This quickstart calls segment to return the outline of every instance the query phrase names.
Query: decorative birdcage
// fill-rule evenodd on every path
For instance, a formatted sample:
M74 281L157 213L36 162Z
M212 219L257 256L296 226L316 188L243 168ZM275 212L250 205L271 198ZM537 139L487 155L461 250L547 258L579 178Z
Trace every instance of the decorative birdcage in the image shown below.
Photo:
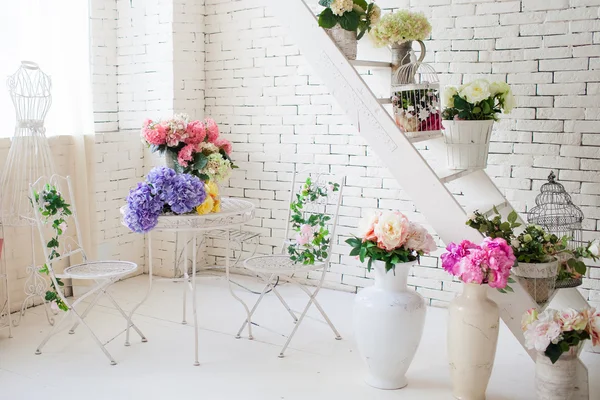
M580 208L573 204L571 197L566 191L563 185L557 182L555 174L552 171L548 177L548 183L541 185L541 192L535 199L536 206L531 209L528 214L528 222L540 226L549 233L553 233L559 237L569 236L569 248L575 248L581 245L582 241L582 224L584 215Z
M412 50L406 57L411 57L410 62L406 63L399 68L392 77L392 100L395 122L406 135L411 138L441 134L440 86L437 74L429 64L421 62L425 53L417 60Z

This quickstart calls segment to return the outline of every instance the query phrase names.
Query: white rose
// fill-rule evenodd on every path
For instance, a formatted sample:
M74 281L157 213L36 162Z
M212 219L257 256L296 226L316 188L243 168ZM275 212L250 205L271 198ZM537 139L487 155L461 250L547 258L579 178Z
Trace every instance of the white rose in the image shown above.
M598 239L597 239L593 241L588 248L588 251L593 255L597 257L600 256L600 244Z
M445 88L443 95L443 101L445 106L448 107L454 107L454 98L453 98L458 92L457 88L452 86L449 86Z
M466 99L469 103L475 104L487 99L491 96L489 88L489 83L485 80L475 80L460 91L460 96Z
M498 81L490 84L489 89L492 96L494 96L498 94L504 94L509 92L510 90L510 86L506 83L504 82Z
M505 114L509 114L516 105L516 102L514 97L511 91L510 91L505 94L504 94L502 98L503 106L503 110Z

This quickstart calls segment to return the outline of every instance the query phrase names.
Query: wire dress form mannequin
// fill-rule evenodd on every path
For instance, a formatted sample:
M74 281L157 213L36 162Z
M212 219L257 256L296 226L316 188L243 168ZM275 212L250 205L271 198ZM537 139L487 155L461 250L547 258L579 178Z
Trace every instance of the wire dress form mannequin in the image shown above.
M47 139L45 135L44 120L52 103L51 92L51 81L49 76L42 72L36 63L23 61L19 69L12 76L8 77L7 86L15 108L16 120L15 132L0 181L1 211L1 218L4 226L13 226L34 225L35 221L29 198L29 185L41 176L51 176L55 169Z
M39 267L35 259L35 241L34 237L35 221L29 197L29 185L42 176L51 176L55 170L53 160L45 133L44 120L52 102L50 77L43 72L35 62L23 61L17 71L7 79L7 87L15 108L16 120L15 132L0 180L0 189L1 221L4 227L31 226L31 254L32 263L25 268L28 275L24 288L26 297L23 303L18 321L14 321L17 325L29 302L33 303L36 297L41 297L42 304L46 304L44 297L47 287L47 282L38 272ZM45 307L48 319L52 325L53 321Z

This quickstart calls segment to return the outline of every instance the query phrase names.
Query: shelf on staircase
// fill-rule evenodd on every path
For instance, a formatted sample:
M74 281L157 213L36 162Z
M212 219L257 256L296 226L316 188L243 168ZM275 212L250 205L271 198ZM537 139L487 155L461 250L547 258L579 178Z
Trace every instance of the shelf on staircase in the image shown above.
M444 137L442 133L431 133L433 134L424 135L416 137L409 138L410 143L416 143L424 141L432 140Z
M391 68L392 64L389 62L378 61L360 60L349 60L349 61L353 66L358 67L363 67L382 68Z
M446 184L477 171L478 169L466 169L462 170L446 169L441 169L436 171L438 177L441 182Z
M392 102L390 98L379 98L377 99L380 104L392 104Z

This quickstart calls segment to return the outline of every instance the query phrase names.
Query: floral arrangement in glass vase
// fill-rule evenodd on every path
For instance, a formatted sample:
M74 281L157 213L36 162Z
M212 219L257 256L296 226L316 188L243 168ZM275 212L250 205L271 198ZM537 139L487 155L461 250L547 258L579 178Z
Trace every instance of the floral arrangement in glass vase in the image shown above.
M313 212L307 209L309 203L317 203L321 200L326 199L329 193L338 192L340 187L338 183L329 182L327 187L316 184L309 176L306 180L300 192L296 194L296 200L290 204L292 229L296 232L295 242L289 244L287 249L292 261L306 265L313 265L317 262L323 262L327 257L330 244L329 231L326 226L327 222L331 219L329 215L318 212Z
M463 85L458 88L451 86L446 87L443 100L446 108L442 112L443 120L498 120L497 115L502 111L507 114L511 112L515 105L515 100L509 85L504 82L490 82L484 79L480 79Z
M488 237L479 245L467 240L463 240L460 244L450 243L447 247L445 253L441 255L443 269L458 278L465 283L487 284L491 287L503 290L513 291L508 285L510 273L516 258L510 245L503 238L490 238Z
M48 257L51 260L60 257L59 249L60 245L59 241L61 236L67 231L68 226L66 220L72 213L70 206L65 200L62 195L54 185L46 184L43 191L39 192L34 192L35 204L39 204L39 211L45 224L51 221L54 234L52 238L45 246L51 251ZM46 290L45 300L49 302L51 308L55 313L59 310L68 311L68 307L63 301L58 293L53 281L50 282L50 290ZM49 275L48 265L44 264L38 272ZM64 285L60 278L56 277L56 282L60 287Z
M396 12L384 15L371 31L370 33L376 45L380 47L397 45L413 41L424 41L431 33L432 27L423 13L413 12L406 10L400 10Z
M141 132L142 139L150 148L152 152L158 152L166 155L168 166L173 168L176 172L192 174L204 181L222 182L228 178L232 169L237 167L231 162L230 155L232 148L231 143L220 136L218 127L213 119L207 117L204 121L192 120L185 114L175 114L172 118L155 121L148 119L144 122ZM173 161L170 166L169 159Z
M205 201L207 194L205 184L196 176L184 173L178 174L174 170L164 166L152 168L148 174L145 181L138 184L136 188L131 190L127 198L127 205L124 210L124 222L133 232L142 233L150 231L157 225L159 216L165 214L185 214L193 211Z
M441 118L439 110L440 103L437 89L416 89L399 92L395 92L392 99L396 124L406 132L417 132L441 130Z
M326 7L318 16L318 22L320 26L326 29L331 29L338 25L344 30L352 32L358 32L357 40L359 40L379 21L381 14L381 9L374 3L368 3L364 0L319 0L319 5Z
M436 250L437 246L433 238L424 227L417 223L409 221L405 215L397 211L389 211L383 212L379 211L361 220L360 237L347 238L346 243L350 245L352 249L349 255L358 257L362 263L368 258L367 268L369 272L374 261L381 261L385 263L385 271L394 270L396 264L418 260L420 256Z
M564 352L568 352L570 348L579 346L583 341L591 338L594 346L600 344L600 313L593 308L580 311L574 309L558 310L549 308L540 313L535 309L531 309L524 313L521 324L524 334L526 347L544 353L554 364Z

